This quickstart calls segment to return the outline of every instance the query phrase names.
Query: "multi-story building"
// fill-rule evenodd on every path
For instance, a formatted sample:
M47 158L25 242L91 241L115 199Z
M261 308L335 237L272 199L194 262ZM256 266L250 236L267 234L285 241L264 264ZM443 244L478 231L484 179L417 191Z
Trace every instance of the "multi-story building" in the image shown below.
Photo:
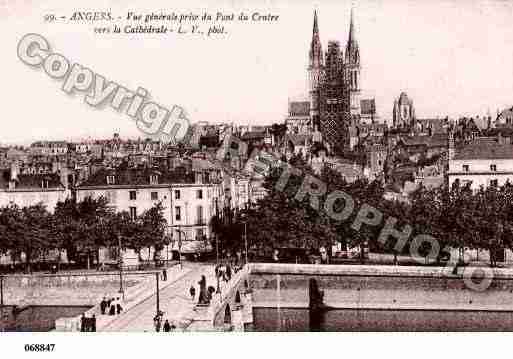
M495 186L495 187L504 185L508 181L513 182L513 145L500 143L482 142L476 142L464 146L455 150L453 155L450 148L450 153L448 178L450 187L457 181L461 185L469 185L472 189L476 190L482 187Z
M376 143L369 146L366 150L366 154L368 173L368 177L371 181L383 176L384 174L384 168L387 157L387 150L386 146L378 143Z
M379 116L377 115L376 108L375 99L362 99L360 102L360 120L361 124L372 124L379 120Z
M131 168L119 169L104 169L97 172L77 187L77 200L82 200L89 196L96 198L102 196L108 200L110 206L117 211L126 211L134 219L160 202L164 208L164 217L167 222L167 233L172 239L171 250L178 251L178 242L182 243L181 252L186 253L192 253L203 252L211 250L209 240L211 236L211 220L218 210L218 204L223 194L221 184L199 176L195 179L192 173L185 173L181 171L171 171L152 168Z
M313 129L311 114L310 108L311 104L309 101L292 101L288 103L288 115L285 121L287 128L287 132L292 133L310 133Z
M41 155L65 155L68 151L68 146L67 142L63 141L39 141L32 144L30 149L32 154Z
M13 163L10 169L4 170L0 173L0 206L6 206L12 204L18 205L20 207L26 207L42 203L46 207L48 211L53 212L57 203L66 199L71 195L69 190L61 182L59 175L55 173L39 174L20 174L18 163Z

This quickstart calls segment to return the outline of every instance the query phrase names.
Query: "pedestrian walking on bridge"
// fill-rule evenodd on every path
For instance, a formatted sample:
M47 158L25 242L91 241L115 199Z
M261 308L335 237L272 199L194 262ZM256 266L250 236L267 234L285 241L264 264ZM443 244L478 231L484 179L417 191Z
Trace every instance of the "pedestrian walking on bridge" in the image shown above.
M195 297L196 290L194 286L191 286L189 290L189 292L191 296L192 301L194 301Z

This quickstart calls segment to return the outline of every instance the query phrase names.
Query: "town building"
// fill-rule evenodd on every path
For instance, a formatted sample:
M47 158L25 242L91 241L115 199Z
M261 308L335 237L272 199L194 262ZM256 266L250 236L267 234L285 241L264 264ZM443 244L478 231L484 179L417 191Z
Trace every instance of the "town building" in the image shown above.
M71 196L70 190L62 183L59 174L55 173L37 174L21 174L19 164L16 162L11 164L11 169L0 171L0 207L13 204L22 207L26 207L39 204L43 204L49 212L53 212L58 202L63 201Z
M30 153L37 155L65 155L68 151L68 143L64 141L39 141L32 144L30 148Z
M377 115L376 108L375 99L362 99L360 102L360 107L361 111L360 116L360 123L363 124L372 124L379 120L379 116Z
M216 215L220 201L223 195L220 183L178 168L173 171L153 168L120 168L116 169L103 169L97 172L84 182L78 185L76 189L78 202L89 196L95 198L103 197L108 200L108 205L118 212L127 211L133 220L160 202L164 206L163 215L167 222L167 233L172 241L171 248L164 248L176 252L181 241L181 252L186 253L206 252L210 250L211 224L212 217Z
M288 104L288 115L286 118L285 123L287 127L287 132L292 133L310 133L313 129L312 120L310 112L310 107L311 103L308 101L290 101Z
M513 145L506 143L478 142L468 144L456 149L453 158L449 159L448 181L451 187L455 182L464 185L469 185L472 189L477 190L481 187L496 186L501 186L509 181L513 183Z

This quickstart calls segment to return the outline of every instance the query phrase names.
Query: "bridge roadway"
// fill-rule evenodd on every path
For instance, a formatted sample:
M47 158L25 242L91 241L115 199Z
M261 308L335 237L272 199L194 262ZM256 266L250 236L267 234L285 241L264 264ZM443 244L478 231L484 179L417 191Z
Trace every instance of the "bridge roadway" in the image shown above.
M214 264L190 263L185 262L183 265L183 271L187 271L186 275L180 276L177 279L169 278L167 282L160 281L160 310L164 312L163 319L163 323L167 319L180 330L184 324L184 318L192 318L194 308L198 298L199 292L199 287L198 283L202 275L206 276L207 287L212 285L216 287ZM97 327L97 331L124 332L146 332L155 331L153 319L156 313L156 291L151 295L126 311L117 316L115 320L111 321L105 325ZM191 285L194 285L196 292L195 302L192 301L189 291ZM226 285L221 280L221 291Z

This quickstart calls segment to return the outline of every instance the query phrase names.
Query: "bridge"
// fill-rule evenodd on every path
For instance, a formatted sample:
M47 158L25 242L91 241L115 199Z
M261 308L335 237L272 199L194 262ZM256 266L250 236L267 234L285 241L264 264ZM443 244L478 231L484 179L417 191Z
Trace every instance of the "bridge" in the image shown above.
M309 308L308 282L309 278L316 278L320 288L324 293L324 304L331 308L351 310L374 310L453 311L503 313L513 317L513 305L510 299L513 292L513 269L482 269L494 278L487 289L468 288L463 271L472 269L461 267L455 275L451 268L411 266L325 265L250 263L233 275L229 281L220 283L220 291L214 294L208 306L197 305L197 295L194 301L189 294L189 287L194 286L199 294L198 282L203 274L206 278L208 286L218 287L213 264L185 263L183 269L175 268L167 282L162 282L157 295L156 288L150 286L124 304L124 310L120 315L110 316L95 315L98 319L97 331L155 331L153 320L156 313L157 301L164 319L175 325L177 331L244 331L253 321L253 311L257 308ZM98 313L98 309L93 308L87 315Z
M211 302L208 306L198 305L199 287L198 283L202 275L206 277L207 286L217 287L217 281L214 264L184 263L183 268L176 266L168 270L168 281L161 281L150 280L132 288L126 295L126 300L122 302L123 311L118 315L102 315L98 304L85 313L86 318L96 317L96 331L117 332L148 332L155 331L153 320L158 310L164 313L162 319L167 320L179 331L243 330L244 326L243 321L253 317L250 312L251 295L247 279L249 271L248 265L236 273L226 282L222 280L219 283L219 291L213 295ZM70 318L61 318L56 321L56 331L80 331L80 316ZM196 297L192 299L189 292L192 285L196 288ZM97 303L101 300L99 296Z

